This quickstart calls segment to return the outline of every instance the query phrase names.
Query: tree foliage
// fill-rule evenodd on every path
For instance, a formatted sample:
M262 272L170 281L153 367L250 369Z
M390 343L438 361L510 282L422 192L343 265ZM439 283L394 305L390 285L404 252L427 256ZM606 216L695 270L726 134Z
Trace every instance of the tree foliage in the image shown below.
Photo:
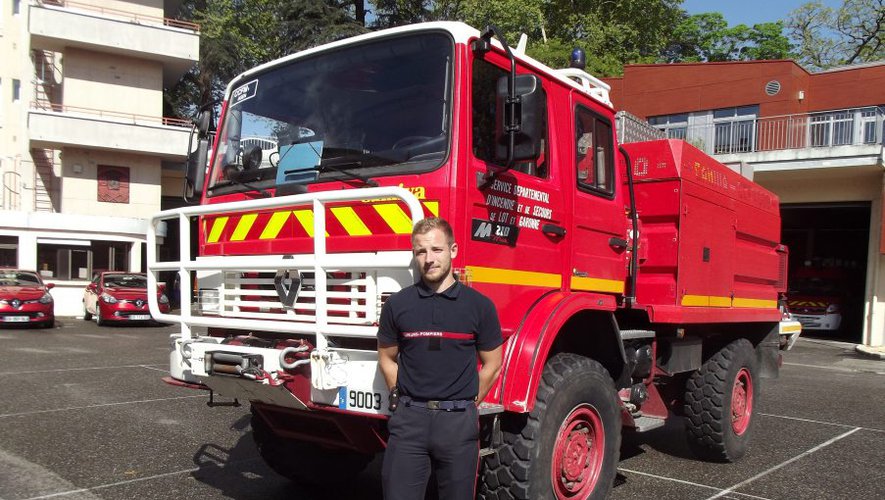
M812 69L823 69L836 66L881 60L885 57L885 0L845 0L839 9L831 9L818 1L807 3L791 12L786 22L788 32L798 47L797 54L799 62Z
M755 24L752 28L742 24L730 27L721 13L712 12L687 16L679 23L674 32L673 41L664 51L661 59L667 62L727 61L773 59L782 59L791 57L791 44L783 32L783 24L779 22Z
M171 89L166 89L166 115L192 116L197 108L221 98L227 82L243 71L262 63L317 45L367 31L353 16L360 14L354 7L354 2L303 0L193 0L183 2L182 16L201 25L200 62Z

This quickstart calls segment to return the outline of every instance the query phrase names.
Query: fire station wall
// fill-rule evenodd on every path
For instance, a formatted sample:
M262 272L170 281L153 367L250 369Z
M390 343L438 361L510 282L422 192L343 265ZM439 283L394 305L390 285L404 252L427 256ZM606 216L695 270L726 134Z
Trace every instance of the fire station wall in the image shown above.
M885 105L885 64L871 67L864 67L820 73L812 75L808 96L809 104L809 111L845 109L868 105Z
M759 104L761 117L806 112L808 99L798 100L799 90L808 92L810 75L793 61L755 61L746 62L673 64L663 65L634 65L625 67L623 77L606 79L612 86L611 96L616 108L623 109L641 117L655 116ZM765 84L773 80L779 81L782 89L774 96L766 95Z
M160 210L161 188L161 167L159 158L71 148L66 148L62 153L62 212L70 214L143 218ZM121 167L128 168L129 177L128 190L128 202L108 202L98 201L98 170L100 166Z
M105 53L99 53L85 50L70 48L64 53L64 105L99 110L113 110L116 116L127 114L159 117L159 112L162 108L163 70L162 63Z

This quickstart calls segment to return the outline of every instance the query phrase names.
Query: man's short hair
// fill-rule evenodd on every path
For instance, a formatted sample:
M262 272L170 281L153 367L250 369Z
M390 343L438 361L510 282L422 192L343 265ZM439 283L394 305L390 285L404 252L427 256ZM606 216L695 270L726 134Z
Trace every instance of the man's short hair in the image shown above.
M412 234L412 242L417 235L422 235L434 229L439 229L445 234L448 244L451 245L455 242L453 230L450 224L444 219L440 217L427 217L427 218L420 220L413 229Z

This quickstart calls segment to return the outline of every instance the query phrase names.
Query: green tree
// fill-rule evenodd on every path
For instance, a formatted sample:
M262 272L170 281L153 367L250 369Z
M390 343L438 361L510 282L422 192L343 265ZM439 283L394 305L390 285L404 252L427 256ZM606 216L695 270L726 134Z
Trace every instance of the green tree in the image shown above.
M221 98L228 82L238 74L259 64L317 45L367 31L353 16L360 14L352 2L301 0L191 0L183 3L181 17L192 20L201 26L199 63L174 86L165 93L165 113L169 116L192 117L197 108Z
M751 27L741 24L730 27L722 14L717 12L712 12L687 16L678 24L673 34L673 40L662 53L661 59L668 62L727 61L790 58L791 45L788 39L783 33L783 25L779 23L761 23Z
M885 58L885 0L845 0L839 9L828 8L818 1L807 3L792 11L786 21L787 30L798 47L798 61L807 67L814 69L823 69L836 66L881 60Z

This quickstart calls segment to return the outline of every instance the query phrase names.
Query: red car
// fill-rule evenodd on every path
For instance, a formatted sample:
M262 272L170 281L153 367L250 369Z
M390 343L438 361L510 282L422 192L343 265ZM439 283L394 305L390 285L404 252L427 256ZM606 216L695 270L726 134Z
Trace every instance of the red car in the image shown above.
M86 287L83 300L84 308L84 319L89 320L94 318L99 326L109 323L151 322L152 318L147 304L147 279L145 274L141 273L118 272L100 272ZM158 289L158 301L161 312L165 313L169 311L170 307L168 298L161 285Z
M54 310L54 302L49 290L55 286L51 284L44 284L39 274L33 271L28 271L13 269L0 269L0 324L28 324L51 329L55 325Z

